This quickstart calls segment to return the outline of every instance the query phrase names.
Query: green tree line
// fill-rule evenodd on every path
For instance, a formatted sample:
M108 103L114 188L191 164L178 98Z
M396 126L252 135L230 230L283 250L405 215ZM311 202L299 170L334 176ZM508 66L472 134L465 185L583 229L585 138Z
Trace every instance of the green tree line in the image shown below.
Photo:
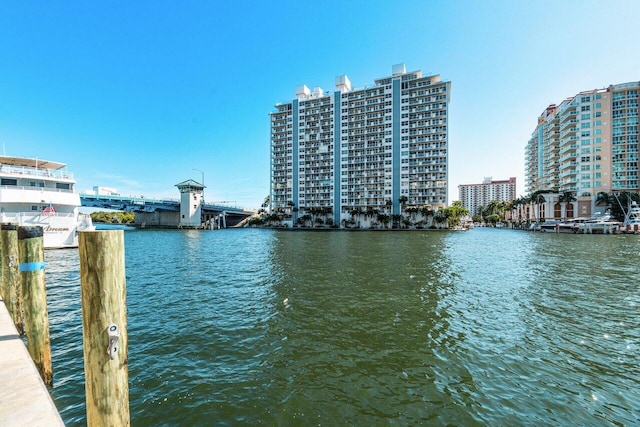
M126 224L133 224L135 214L132 212L95 212L90 214L93 222L101 223Z

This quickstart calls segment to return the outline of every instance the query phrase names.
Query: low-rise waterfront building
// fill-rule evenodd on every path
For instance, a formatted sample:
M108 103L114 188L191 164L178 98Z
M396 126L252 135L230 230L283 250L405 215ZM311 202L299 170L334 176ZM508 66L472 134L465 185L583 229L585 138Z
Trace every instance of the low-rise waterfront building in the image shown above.
M346 75L336 77L336 90L327 93L317 87L312 90L303 85L296 88L296 98L289 102L278 104L271 114L271 182L270 199L272 212L282 212L288 224L295 225L298 219L310 215L330 225L341 226L352 219L354 212L370 212L363 220L369 224L375 221L375 212L384 212L389 215L399 215L404 208L429 206L435 209L447 206L448 162L448 105L450 98L451 83L440 79L439 75L423 75L421 71L407 72L403 63L392 67L392 75L375 80L374 85L355 89Z
M492 180L492 177L485 177L482 183L476 184L463 184L458 186L459 192L459 199L462 203L463 207L469 211L472 216L478 214L478 207L483 206L487 206L491 201L502 202L510 202L516 198L516 178L512 177L506 180Z

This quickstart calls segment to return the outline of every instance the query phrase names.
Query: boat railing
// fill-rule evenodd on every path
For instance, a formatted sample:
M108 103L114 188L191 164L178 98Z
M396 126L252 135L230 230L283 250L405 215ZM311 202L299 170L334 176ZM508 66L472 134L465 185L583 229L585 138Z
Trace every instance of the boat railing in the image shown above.
M61 189L52 187L26 186L2 185L0 188L9 190L30 191L42 191L62 193L72 193L75 191L72 189Z
M10 213L4 212L0 213L0 222L6 223L19 222L19 218L49 217L66 218L70 218L75 216L76 214L72 212L57 212L54 214L50 214L44 213L40 211L26 211L24 212L15 212Z
M18 176L22 175L63 180L74 180L73 173L63 170L44 169L22 166L4 165L0 165L0 173L8 175Z

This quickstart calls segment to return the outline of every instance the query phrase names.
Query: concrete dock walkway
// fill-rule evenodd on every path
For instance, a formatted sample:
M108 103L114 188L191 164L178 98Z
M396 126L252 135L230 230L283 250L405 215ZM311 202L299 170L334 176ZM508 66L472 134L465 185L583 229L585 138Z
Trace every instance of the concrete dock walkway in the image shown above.
M55 405L33 362L25 345L17 331L3 301L0 298L0 424L4 427L33 426L65 426Z

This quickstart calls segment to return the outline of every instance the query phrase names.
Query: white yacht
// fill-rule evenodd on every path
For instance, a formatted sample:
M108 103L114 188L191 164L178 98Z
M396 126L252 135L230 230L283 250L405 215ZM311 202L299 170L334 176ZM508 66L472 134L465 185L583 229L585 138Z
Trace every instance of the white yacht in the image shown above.
M631 205L625 215L624 228L625 226L625 232L630 232L640 234L640 207L637 202L633 201Z
M68 172L65 164L41 159L0 156L0 222L5 223L16 223L20 226L43 226L43 243L45 248L65 248L78 246L77 231L94 229L89 215L79 214L80 196L74 190L75 181L72 173Z
M577 226L577 233L587 234L591 234L595 233L600 234L613 234L619 232L620 230L621 223L617 221L609 214L601 214L597 213L588 220L583 222Z

